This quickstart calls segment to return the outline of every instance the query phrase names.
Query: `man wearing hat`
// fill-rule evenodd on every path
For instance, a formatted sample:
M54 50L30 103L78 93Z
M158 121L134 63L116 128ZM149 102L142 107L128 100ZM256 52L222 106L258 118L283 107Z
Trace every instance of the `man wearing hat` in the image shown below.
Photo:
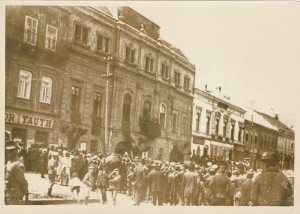
M218 173L216 176L214 176L210 184L209 185L213 196L212 205L217 206L225 206L226 201L228 198L228 190L230 186L230 179L225 175L226 171L226 170L225 166L220 166Z
M149 183L148 184L150 188L150 192L152 193L152 201L154 206L162 206L163 204L163 197L162 193L164 186L164 174L161 170L160 172L160 163L157 161L150 165L153 167L151 171L149 173L147 177Z
M264 170L261 174L257 176L253 184L251 195L251 199L254 206L293 206L293 190L292 185L290 181L283 173L279 171L277 167L281 159L278 157L278 153L272 152L265 152L262 156L261 162L264 164Z
M24 203L23 200L23 196L28 196L28 183L24 175L23 169L21 169L25 166L20 166L20 164L17 160L18 156L17 147L18 147L16 142L9 140L8 142L7 140L5 147L6 155L8 159L8 161L6 165L5 176L6 191L5 192L6 199L5 201L7 205L19 205Z
M119 169L117 168L115 169L110 173L109 177L109 181L111 193L113 200L113 205L116 205L117 195L118 191L120 190L120 186L121 176L119 172Z
M51 154L51 158L48 162L48 176L49 182L48 193L48 197L51 197L52 192L52 188L55 183L56 173L56 169L58 166L58 152L56 152L52 151Z

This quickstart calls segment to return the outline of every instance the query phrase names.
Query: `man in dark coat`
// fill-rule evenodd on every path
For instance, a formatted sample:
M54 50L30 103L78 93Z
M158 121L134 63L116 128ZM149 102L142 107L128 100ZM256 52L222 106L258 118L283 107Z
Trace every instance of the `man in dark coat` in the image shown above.
M248 172L246 176L247 178L247 180L243 183L242 183L240 187L241 195L241 206L248 206L250 201L250 204L252 204L251 201L251 193L253 182L252 180L253 176L253 172Z
M164 184L164 174L161 170L160 172L160 164L157 160L156 162L152 164L153 168L149 173L147 177L148 181L148 184L150 188L150 190L152 194L152 201L154 206L162 206L163 204L163 199L162 195Z
M217 206L225 206L226 202L226 201L228 198L228 190L230 186L230 179L225 175L226 171L224 166L221 166L219 170L219 174L213 177L212 181L211 181L210 185L209 185L213 195L212 205Z
M145 179L146 177L146 169L144 166L144 165L141 160L134 170L133 174L132 175L132 185L134 189L135 193L135 201L134 205L137 206L139 206L141 201Z
M181 190L183 193L184 194L185 206L193 206L195 201L196 192L197 186L197 181L198 173L195 172L195 165L194 163L190 163L188 169L188 171L184 173L183 178L181 189Z
M278 170L277 166L279 163L279 158L277 153L273 152L267 152L262 155L261 161L265 164L264 170L261 174L257 176L253 184L251 195L251 199L254 206L289 206L293 205L293 190L292 185L290 181L283 173Z

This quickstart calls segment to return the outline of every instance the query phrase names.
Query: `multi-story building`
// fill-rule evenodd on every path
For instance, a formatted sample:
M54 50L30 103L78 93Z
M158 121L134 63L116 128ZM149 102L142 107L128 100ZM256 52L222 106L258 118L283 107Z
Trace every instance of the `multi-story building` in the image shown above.
M245 114L245 133L244 138L245 154L244 152L245 158L249 158L251 166L255 168L261 165L258 160L261 159L261 155L265 152L270 151L277 151L278 128L269 122L262 116L252 109L244 107L247 112Z
M65 28L68 24L68 15L55 7L14 6L6 6L5 63L5 130L11 133L11 137L16 140L22 141L25 147L35 143L44 146L51 144L56 144L58 139L60 123L62 87L63 84L62 79L65 73L66 62L69 58L68 50L66 47L66 39Z
M132 9L128 7L118 7L118 22L116 30L116 39L117 43L113 61L114 69L114 85L112 98L112 113L110 119L110 139L109 143L113 151L116 148L121 152L133 150L135 155L141 153L149 158L165 160L169 158L172 148L176 148L180 151L186 151L185 155L185 159L189 159L189 145L191 134L191 122L195 68L177 47L176 48L161 38L159 34L159 26Z
M244 117L245 110L233 104L230 98L221 94L221 88L218 93L207 90L203 90L195 89L194 94L193 118L192 127L192 152L201 157L218 158L222 160L240 160L243 152L243 139Z
M284 123L280 121L278 115L275 115L275 117L273 117L264 113L258 112L262 117L273 125L277 127L278 131L278 135L277 144L276 148L279 153L281 156L281 169L294 169L294 143L295 135L294 130L293 130L285 125Z
M105 7L62 7L8 6L6 14L6 130L11 131L14 138L18 138L25 142L41 142L45 144L67 145L66 135L60 131L61 125L74 123L87 129L87 133L82 136L76 147L85 149L92 152L102 150L106 152L133 152L133 155L144 155L151 158L168 159L170 152L176 148L188 159L191 124L192 107L195 72L195 66L189 62L182 52L161 38L159 34L159 26L135 11L128 7L120 7L113 11ZM108 78L102 78L104 74Z

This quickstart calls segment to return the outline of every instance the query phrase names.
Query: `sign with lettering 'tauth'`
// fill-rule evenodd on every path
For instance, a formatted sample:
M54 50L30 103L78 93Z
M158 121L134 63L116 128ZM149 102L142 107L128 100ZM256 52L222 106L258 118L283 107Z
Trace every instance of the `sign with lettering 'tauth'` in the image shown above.
M5 112L5 122L19 124L32 126L44 128L52 129L53 125L53 120L41 117L28 115L15 113L7 112Z

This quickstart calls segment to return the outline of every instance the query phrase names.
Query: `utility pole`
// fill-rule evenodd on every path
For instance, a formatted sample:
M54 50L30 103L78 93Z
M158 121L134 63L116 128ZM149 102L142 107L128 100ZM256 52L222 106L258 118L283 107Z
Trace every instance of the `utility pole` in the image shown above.
M252 155L251 162L252 168L254 171L255 166L254 168L254 145L253 138L254 134L253 136L254 132L253 127L253 115L251 115L251 128L252 134L251 132L252 138L251 136L252 150Z
M105 135L105 139L103 149L103 153L106 153L106 147L108 144L108 105L109 87L109 77L113 76L113 74L109 72L110 63L112 59L112 57L110 55L106 58L107 64L106 74L101 75L101 77L106 79L106 87L105 104Z

